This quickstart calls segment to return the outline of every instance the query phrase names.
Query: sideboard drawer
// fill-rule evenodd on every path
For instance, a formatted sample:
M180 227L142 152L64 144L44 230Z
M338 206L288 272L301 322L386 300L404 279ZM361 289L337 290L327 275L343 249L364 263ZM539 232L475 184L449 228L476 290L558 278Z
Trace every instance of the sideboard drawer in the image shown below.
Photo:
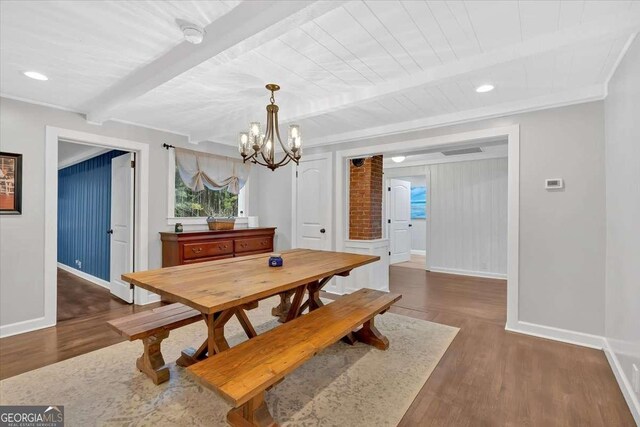
M229 254L233 254L233 241L229 240L224 240L224 241L192 243L183 243L183 257L185 260L192 259L210 257Z
M272 251L272 243L273 241L271 237L259 237L257 238L238 239L234 241L235 249L236 253L248 252L259 251Z

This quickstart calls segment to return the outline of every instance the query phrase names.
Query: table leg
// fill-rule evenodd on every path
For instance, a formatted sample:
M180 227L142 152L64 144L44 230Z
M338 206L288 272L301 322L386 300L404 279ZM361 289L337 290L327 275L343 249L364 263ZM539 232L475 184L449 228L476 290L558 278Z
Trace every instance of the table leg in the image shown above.
M323 286L328 282L330 278L326 278L322 280L310 283L308 286L309 291L308 306L310 312L321 307L325 305L320 298L319 293Z
M295 290L290 290L279 294L281 299L280 304L272 309L272 316L277 317L280 323L284 323L287 315L291 306L291 302L290 300L292 295L294 294Z
M297 288L296 288L294 297L288 312L286 315L285 322L291 321L292 320L299 316L303 298L307 287L307 285L303 285Z
M229 346L224 335L224 326L231 318L236 313L236 309L229 309L212 315L202 314L207 326L207 338L200 347L196 350L189 348L182 351L181 356L177 359L176 364L185 367L189 366L207 357L229 349Z
M254 338L252 337L258 336L254 328L250 322L243 308L238 308L236 312L236 316L244 330L249 339Z

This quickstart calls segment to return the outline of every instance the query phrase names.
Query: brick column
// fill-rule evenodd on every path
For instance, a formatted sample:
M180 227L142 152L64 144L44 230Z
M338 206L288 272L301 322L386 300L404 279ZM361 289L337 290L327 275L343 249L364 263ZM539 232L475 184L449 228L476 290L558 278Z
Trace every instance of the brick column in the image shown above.
M379 155L366 159L361 167L356 167L350 162L349 233L349 239L356 240L372 240L382 238L382 207L383 185L383 156Z

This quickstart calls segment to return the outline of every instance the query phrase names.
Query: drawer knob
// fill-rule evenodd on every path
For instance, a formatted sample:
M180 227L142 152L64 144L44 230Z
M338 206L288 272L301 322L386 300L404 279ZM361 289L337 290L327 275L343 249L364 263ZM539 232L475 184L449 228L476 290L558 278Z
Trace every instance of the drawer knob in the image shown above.
M202 252L202 248L200 247L196 248L192 248L192 252L197 253L198 253Z

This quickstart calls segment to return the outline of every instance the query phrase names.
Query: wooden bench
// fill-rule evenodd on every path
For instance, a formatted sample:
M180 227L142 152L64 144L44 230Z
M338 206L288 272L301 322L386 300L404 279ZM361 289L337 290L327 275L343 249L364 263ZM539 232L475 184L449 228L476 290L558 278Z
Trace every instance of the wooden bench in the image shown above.
M112 320L107 323L118 332L130 341L141 339L144 347L143 354L136 361L137 368L151 378L156 385L169 380L169 368L165 366L165 362L161 352L161 341L168 337L171 330L202 320L202 314L196 310L179 303L175 303L150 310L133 314L125 317Z
M233 426L273 426L277 425L272 418L264 401L264 394L266 390L280 381L288 374L322 350L344 337L352 334L355 339L386 351L389 345L388 340L374 327L374 316L383 313L394 303L400 299L401 295L366 289L361 289L289 322L189 367L188 371L195 376L201 384L216 391L235 407L227 415L228 422ZM364 325L358 331L352 332L361 325Z

